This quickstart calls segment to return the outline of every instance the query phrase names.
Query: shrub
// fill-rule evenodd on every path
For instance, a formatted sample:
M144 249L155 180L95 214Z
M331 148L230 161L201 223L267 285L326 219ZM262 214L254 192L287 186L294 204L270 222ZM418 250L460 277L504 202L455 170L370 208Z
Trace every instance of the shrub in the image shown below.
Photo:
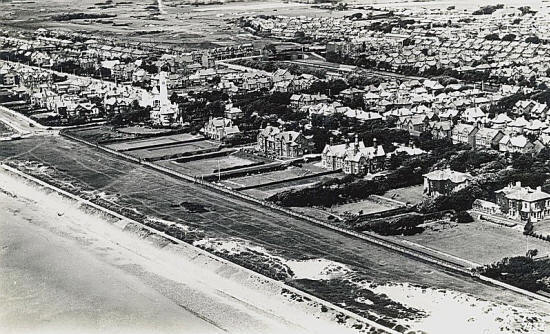
M466 211L459 211L453 216L452 220L460 224L465 223L470 223L474 221L473 217Z

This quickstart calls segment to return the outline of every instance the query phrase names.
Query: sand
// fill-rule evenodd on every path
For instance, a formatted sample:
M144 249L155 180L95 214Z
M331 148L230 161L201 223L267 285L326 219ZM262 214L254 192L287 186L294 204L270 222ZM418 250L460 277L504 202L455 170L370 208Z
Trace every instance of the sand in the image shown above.
M0 333L182 333L301 333L329 331L333 333L344 333L352 331L304 309L304 305L293 307L285 296L273 295L266 298L260 289L243 286L211 271L205 266L179 255L176 244L160 248L119 228L128 222L118 221L110 222L96 214L86 213L72 202L53 192L40 189L0 170L0 281Z
M495 334L499 333L506 334L521 333L540 334L550 332L550 316L546 313L500 303L490 302L477 297L449 289L424 288L402 283L373 284L372 282L356 282L353 278L353 270L340 263L321 258L298 261L290 260L272 254L264 248L242 239L217 239L209 238L195 244L218 253L234 255L244 253L254 253L264 257L266 262L276 263L290 269L293 274L289 279L327 280L337 278L345 280L378 294L384 294L392 300L425 313L425 316L414 319L395 319L398 323L408 326L413 330L436 334L442 333L449 334ZM355 300L366 305L373 305L372 301L359 297Z

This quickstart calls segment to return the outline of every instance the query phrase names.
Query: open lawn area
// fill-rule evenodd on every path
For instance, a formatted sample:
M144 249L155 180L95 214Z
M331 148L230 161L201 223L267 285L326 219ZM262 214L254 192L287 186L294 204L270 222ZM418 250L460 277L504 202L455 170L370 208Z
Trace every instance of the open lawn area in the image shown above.
M95 143L99 143L104 141L113 140L132 139L137 137L136 135L123 133L117 131L111 126L95 126L93 127L89 127L77 129L72 130L68 131L69 134L87 141Z
M338 205L332 206L329 211L333 212L337 215L341 215L347 212L354 214L368 214L386 211L398 207L398 205L390 202L377 199L373 197L367 199L349 203Z
M195 139L200 138L200 136L196 136L189 134L175 134L173 135L169 135L151 138L138 139L116 143L106 145L106 147L119 151L123 151L140 149L155 146L167 144L175 144L177 143Z
M546 220L541 221L534 224L534 228L533 230L536 234L540 234L541 235L546 236L550 235L550 220L546 219Z
M494 262L506 257L525 255L528 249L538 249L540 256L550 255L550 242L544 241L531 237L527 237L522 234L521 230L503 227L490 223L477 220L475 222L467 224L445 223L439 223L428 225L425 231L416 235L399 237L413 242L481 264L486 264Z
M203 175L212 174L216 172L218 168L224 169L225 168L245 167L256 162L233 155L228 155L219 157L195 160L183 163L172 161L163 161L158 163L163 166L188 175Z
M311 172L298 167L290 167L283 170L280 170L269 172L234 178L230 179L230 185L235 188L249 186L257 185L270 182L283 180L311 174Z
M386 192L382 196L402 202L411 204L415 204L420 203L423 199L423 185L418 185L409 187L393 189Z
M189 155L198 154L205 150L215 150L220 144L207 140L203 141L198 141L189 143L185 143L174 145L170 145L146 148L133 150L128 153L131 155L144 159L163 159L170 158L182 155Z

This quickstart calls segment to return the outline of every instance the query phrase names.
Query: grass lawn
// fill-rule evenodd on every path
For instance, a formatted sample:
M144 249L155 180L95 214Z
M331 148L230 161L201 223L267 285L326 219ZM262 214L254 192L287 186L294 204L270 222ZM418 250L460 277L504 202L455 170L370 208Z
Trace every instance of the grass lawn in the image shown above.
M382 196L394 199L395 200L407 203L414 204L421 202L423 199L423 185L418 185L414 186L402 188L399 188L390 190L383 194Z
M214 173L218 168L229 168L241 166L245 167L246 166L256 162L236 156L234 154L220 157L203 159L180 163L173 161L168 161L160 162L160 164L168 168L190 175L205 175Z
M139 139L106 145L106 147L119 151L136 149L148 147L153 145L172 144L193 139L198 137L190 134L176 134L174 135L169 135L158 137L153 138Z
M534 232L545 236L550 235L550 220L544 220L535 224L534 225Z
M349 203L332 206L329 211L332 211L339 215L343 214L345 212L349 212L353 214L359 214L360 210L363 214L367 214L380 212L395 208L398 206L394 205L389 202L384 202L372 199L367 199Z
M297 177L312 174L310 171L297 167L290 167L286 169L263 173L240 177L230 179L232 185L240 187L247 186L251 186L265 183L274 181L278 181Z
M97 126L88 128L76 129L68 131L68 133L74 136L85 140L91 142L96 143L109 140L122 139L131 139L136 138L136 135L127 134L121 133L115 130L109 126Z
M527 237L522 234L521 230L503 227L490 223L477 220L473 223L465 224L448 223L429 225L423 233L411 236L401 236L401 238L447 253L481 264L486 264L494 262L506 257L525 255L526 250L535 248L539 250L539 256L550 255L550 242L544 241L531 237Z
M128 153L134 156L144 158L158 158L169 157L178 154L196 154L194 153L206 149L212 149L218 147L218 144L210 141L197 141L199 142L185 143L177 145L164 146L148 148L133 150Z

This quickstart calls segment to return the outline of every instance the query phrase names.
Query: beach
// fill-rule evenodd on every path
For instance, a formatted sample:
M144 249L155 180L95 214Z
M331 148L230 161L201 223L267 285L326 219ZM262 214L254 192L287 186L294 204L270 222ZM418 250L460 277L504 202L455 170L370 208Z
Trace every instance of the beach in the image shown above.
M236 280L224 278L231 276L244 277L235 270L218 270L219 274L208 270L208 260L178 256L186 250L159 238L147 241L120 229L126 222L113 220L95 213L85 211L73 202L50 190L41 189L1 170L0 175L0 210L3 214L0 223L0 333L74 333L76 328L79 333L291 333L306 333L312 330L328 329L336 333L345 333L351 330L321 317L303 305L293 305L283 295L273 295L266 299L260 288L243 286Z

